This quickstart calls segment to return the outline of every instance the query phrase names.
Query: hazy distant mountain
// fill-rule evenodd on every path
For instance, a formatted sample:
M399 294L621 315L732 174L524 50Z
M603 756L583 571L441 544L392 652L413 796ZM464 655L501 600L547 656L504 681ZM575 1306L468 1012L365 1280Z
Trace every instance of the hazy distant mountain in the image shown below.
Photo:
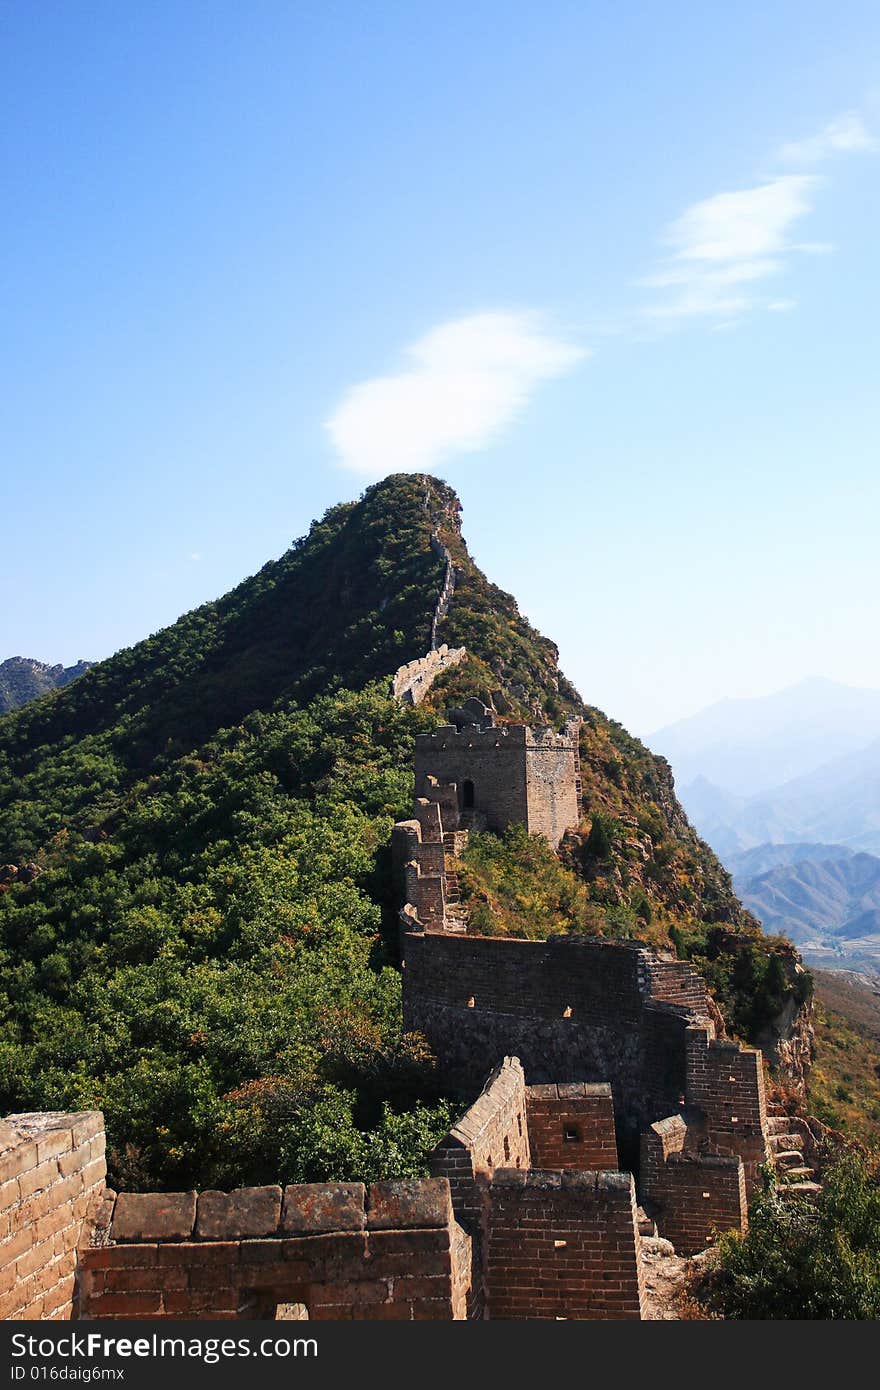
M855 962L876 967L880 962L880 857L825 845L767 846L734 857L730 863L736 888L741 900L759 917L767 931L784 934L797 943L808 961L842 968ZM757 865L776 859L776 864L762 872L752 872Z
M30 658L12 657L0 663L0 714L22 706L31 700L68 684L79 676L94 663L86 661L80 661L67 669L61 665L50 665Z
M811 678L772 695L748 699L725 699L692 716L658 730L646 740L650 748L670 760L679 787L686 787L700 778L733 796L753 797L809 773L834 759L853 753L880 737L880 691L854 688L822 678Z
M880 739L868 746L835 759L805 775L759 795L748 797L731 796L701 777L678 791L692 824L730 867L735 857L752 847L770 844L836 844L852 850L880 854Z
M795 865L805 861L821 862L833 859L847 859L856 852L834 844L793 842L784 844L762 844L751 849L728 856L726 864L735 881L746 884L773 869Z

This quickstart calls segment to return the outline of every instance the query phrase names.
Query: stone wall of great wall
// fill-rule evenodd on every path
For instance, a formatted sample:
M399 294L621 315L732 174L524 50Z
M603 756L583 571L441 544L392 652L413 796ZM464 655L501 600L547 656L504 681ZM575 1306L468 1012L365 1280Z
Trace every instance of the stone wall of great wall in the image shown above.
M0 1123L0 1319L66 1319L72 1315L79 1246L88 1238L88 1216L103 1193L106 1168L103 1118L97 1111L77 1114L55 1113L12 1115Z
M466 1318L640 1318L646 1316L646 1240L660 1232L683 1256L703 1249L719 1231L747 1229L747 1203L769 1154L782 1167L802 1174L804 1140L793 1119L767 1114L761 1053L717 1035L705 982L687 963L660 956L643 944L566 935L535 941L468 935L466 911L457 901L454 863L471 829L487 822L503 827L544 807L541 832L552 842L576 797L576 740L568 735L511 727L504 733L466 707L462 722L417 740L415 815L393 830L393 865L400 895L404 1025L428 1038L446 1086L476 1097L430 1155L430 1178L373 1184L331 1183L212 1192L116 1195L105 1190L103 1121L99 1114L13 1116L0 1126L0 1308L4 1317L461 1319ZM530 782L530 758L549 771Z
M435 527L430 538L431 549L444 564L444 576L432 616L430 634L430 647L426 654L399 667L392 678L392 695L403 703L418 705L428 692L436 679L445 671L465 660L467 653L464 647L450 649L447 645L438 642L440 624L448 613L455 587L455 568L451 554L439 535L439 530ZM426 489L424 504L426 510L430 510L430 492Z

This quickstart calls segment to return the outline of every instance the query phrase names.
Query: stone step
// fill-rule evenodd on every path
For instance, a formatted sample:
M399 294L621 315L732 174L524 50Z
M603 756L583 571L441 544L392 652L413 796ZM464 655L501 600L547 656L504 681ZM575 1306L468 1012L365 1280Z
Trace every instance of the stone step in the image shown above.
M779 1174L780 1178L787 1184L802 1182L811 1182L815 1177L815 1169L805 1165L783 1169Z
M775 1115L769 1114L767 1121L767 1129L769 1134L772 1135L783 1132L792 1124L792 1117L786 1114Z
M803 1164L804 1158L803 1154L800 1150L790 1149L775 1153L774 1160L777 1168L785 1169L787 1170Z
M774 1157L777 1153L785 1151L790 1151L798 1149L801 1141L801 1136L795 1132L787 1132L769 1136L769 1142L770 1151Z
M814 1181L805 1181L801 1182L780 1185L777 1190L781 1197L792 1198L814 1199L818 1197L822 1190L822 1185Z

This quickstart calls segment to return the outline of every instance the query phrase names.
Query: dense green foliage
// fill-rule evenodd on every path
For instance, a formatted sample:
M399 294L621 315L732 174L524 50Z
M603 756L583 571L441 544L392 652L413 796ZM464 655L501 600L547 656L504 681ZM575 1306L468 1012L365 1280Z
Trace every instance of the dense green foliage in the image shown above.
M633 935L637 919L626 908L601 906L591 900L587 885L572 869L563 864L543 836L527 833L523 826L514 825L501 836L488 832L472 835L457 870L463 900L468 910L469 929L477 933L543 939L555 933L568 932L615 937Z
M13 886L0 900L3 1041L0 1045L0 1087L5 1108L103 1108L108 1122L115 1180L130 1185L181 1185L354 1176L381 1169L384 1155L396 1173L411 1167L442 1131L446 1110L397 1112L436 1098L431 1066L417 1040L401 1034L399 977L383 947L381 902L388 897L380 850L410 797L411 735L425 720L373 688L321 697L302 709L256 715L130 789L125 813L110 816L96 835L68 826L43 849L44 873L31 886Z
M745 932L736 933L719 926L692 928L672 926L670 935L680 957L691 961L706 978L714 998L736 1033L743 1038L756 1041L767 1024L779 1015L790 1000L799 1005L807 1001L813 993L813 978L800 964L794 948L785 938Z
M100 1106L107 1117L113 1181L131 1186L166 1186L414 1172L447 1120L423 1045L401 1034L400 977L381 937L389 918L387 863L390 826L410 808L412 736L434 716L402 709L387 697L387 674L425 649L443 566L428 543L433 524L423 479L389 478L356 504L336 507L285 555L222 599L185 616L169 629L93 668L74 685L0 720L0 863L35 860L43 871L33 884L0 885L0 1104L7 1110Z
M728 1319L877 1319L880 1315L880 1179L873 1163L851 1151L838 1159L825 1173L823 1190L815 1207L771 1191L758 1197L751 1207L748 1235L726 1234L718 1242L718 1267L705 1282L701 1295L710 1310Z

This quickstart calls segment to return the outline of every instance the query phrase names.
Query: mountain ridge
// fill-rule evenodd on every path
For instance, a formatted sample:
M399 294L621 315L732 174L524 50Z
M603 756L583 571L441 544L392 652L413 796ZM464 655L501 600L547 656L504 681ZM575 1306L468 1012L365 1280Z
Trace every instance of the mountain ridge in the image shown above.
M580 697L559 669L557 648L523 619L513 597L491 584L473 560L461 534L459 500L444 482L421 475L394 475L326 513L288 552L226 595L91 669L72 686L11 713L0 724L0 862L33 862L41 872L0 882L0 1100L8 1110L102 1108L108 1120L111 1169L117 1186L181 1188L416 1173L448 1118L420 1039L402 1034L389 833L411 808L413 737L443 721L445 706L471 695L501 693L508 721L559 723L582 716L583 821L560 874L574 876L596 908L588 929L634 934L694 959L743 1030L766 1022L790 994L797 958L791 947L764 937L733 891L729 876L694 832L676 799L669 765ZM430 541L435 529L452 556L456 587L435 638L468 651L467 659L441 676L418 707L391 698L392 673L427 652L447 566Z
M0 662L0 716L46 694L64 687L77 679L95 663L81 659L69 668L59 664L49 664L29 657L15 656Z

